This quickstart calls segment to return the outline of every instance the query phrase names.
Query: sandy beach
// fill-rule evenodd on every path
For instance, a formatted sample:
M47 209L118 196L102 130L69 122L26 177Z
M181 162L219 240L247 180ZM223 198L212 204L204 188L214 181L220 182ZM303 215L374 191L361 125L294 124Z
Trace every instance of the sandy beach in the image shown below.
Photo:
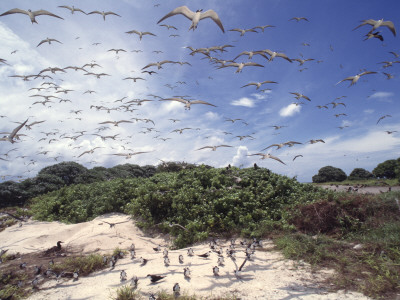
M205 297L234 295L243 299L371 299L361 294L353 292L329 292L318 284L333 272L329 270L312 273L308 264L286 260L279 252L272 250L273 245L272 241L264 240L262 249L257 247L253 261L247 261L240 278L234 276L235 265L226 255L225 250L231 241L220 240L219 244L224 250L225 265L220 267L219 277L214 276L212 268L217 265L217 254L213 251L208 259L197 256L210 250L208 242L192 246L195 256L189 257L186 249L172 250L168 249L170 242L167 237L148 237L136 226L129 216L122 214L107 214L88 222L69 225L57 222L41 222L30 220L21 226L13 225L0 233L1 249L9 249L9 253L32 253L45 250L55 245L58 240L64 241L63 246L67 253L82 254L96 253L109 254L117 247L127 250L134 242L136 250L136 258L132 260L129 254L119 260L113 270L108 268L85 277L81 277L76 281L64 278L58 282L54 279L43 283L38 290L28 299L76 299L110 299L115 296L118 287L131 283L130 279L135 275L139 278L138 288L143 295L148 297L152 293L163 290L172 293L172 288L175 283L179 283L182 294L196 295ZM236 242L236 259L238 266L243 262L245 255L243 246L239 245L239 238ZM155 284L151 283L146 274L167 275L164 279ZM170 266L164 266L163 249L169 250ZM191 279L185 279L183 273L184 267L190 267ZM120 277L121 269L126 271L128 280L121 282ZM140 257L148 259L147 265L140 266ZM179 264L178 257L181 253L184 257L184 262ZM152 249L161 245L161 251L157 252ZM112 227L107 223L119 223Z

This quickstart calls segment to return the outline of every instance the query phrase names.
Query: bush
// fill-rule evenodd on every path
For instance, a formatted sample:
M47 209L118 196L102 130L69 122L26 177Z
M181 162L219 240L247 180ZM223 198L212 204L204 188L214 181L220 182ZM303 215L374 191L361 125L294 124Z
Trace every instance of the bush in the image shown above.
M374 175L370 172L362 168L355 168L350 174L348 177L348 180L357 180L370 179L374 177Z
M391 159L392 160L387 160L382 163L378 164L377 166L372 172L375 176L379 178L383 178L392 179L396 177L395 169L398 167L398 161Z
M344 181L347 177L344 171L339 168L337 168L330 166L325 166L319 170L318 174L313 176L311 180L315 183L332 182L339 182Z

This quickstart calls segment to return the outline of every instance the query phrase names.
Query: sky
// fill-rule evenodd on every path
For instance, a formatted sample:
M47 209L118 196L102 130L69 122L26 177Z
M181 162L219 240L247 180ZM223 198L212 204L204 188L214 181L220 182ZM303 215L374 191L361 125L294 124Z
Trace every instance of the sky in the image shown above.
M23 126L15 143L0 141L0 180L19 180L35 176L43 167L64 161L75 161L90 169L96 166L110 167L120 164L158 165L163 161L178 161L222 167L229 164L243 168L257 164L279 174L295 177L301 182L310 182L319 169L328 165L340 168L348 174L356 167L372 171L380 162L400 157L400 90L399 77L400 63L382 63L400 61L400 40L386 27L377 28L384 41L374 38L364 40L372 27L368 24L353 30L366 19L391 21L398 27L400 2L396 0L352 0L271 0L231 1L201 0L182 1L174 0L127 0L121 1L89 0L49 1L5 0L0 2L0 14L15 8L34 11L44 9L62 18L45 15L37 16L34 25L25 14L11 14L0 17L0 84L0 136L5 136L28 118L27 125L38 122L30 128ZM195 30L189 30L192 21L180 14L174 15L157 24L160 19L176 8L185 5L192 11L212 9L217 13L225 32L210 18L202 19ZM271 60L269 54L249 56L240 54L245 51L258 51L267 49L285 54L291 61L278 57ZM173 97L204 101L213 105L193 104L188 111L180 101L164 100ZM237 63L253 62L260 66L246 66L236 74L237 67L224 67L222 60L233 60ZM43 71L52 78L30 77L26 81L14 75L35 75L47 68L59 68L65 71ZM88 13L95 11L113 11L117 15L84 14L59 7L74 6ZM377 72L364 75L351 87L349 81L339 81L365 71ZM229 45L224 51L192 52L188 47L195 49ZM164 63L161 68L146 65L165 60L190 64ZM279 148L271 145L289 141L301 143ZM100 65L76 71L68 66L79 67L92 63ZM283 163L270 158L263 159L256 153L269 154L280 159ZM155 35L127 34L132 30L150 32ZM257 87L248 83L274 81ZM230 145L211 150L202 146ZM231 29L254 29L243 34ZM46 38L57 39L50 43L38 44ZM297 99L292 93L299 93L308 97ZM310 59L302 65L293 59ZM57 96L44 104L45 96ZM118 126L103 121L122 121ZM122 154L146 152L129 157ZM273 25L262 30L255 26ZM146 70L158 72L154 74L141 73ZM136 82L126 77L141 77ZM107 73L99 77L89 73ZM325 142L310 143L318 138ZM168 29L161 24L177 27ZM110 49L124 49L117 53Z

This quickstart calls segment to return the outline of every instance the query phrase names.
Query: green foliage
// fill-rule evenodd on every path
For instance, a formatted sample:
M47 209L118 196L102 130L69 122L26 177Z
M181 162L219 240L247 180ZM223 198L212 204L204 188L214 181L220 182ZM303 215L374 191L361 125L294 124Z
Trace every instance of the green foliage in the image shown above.
M387 160L377 165L377 166L372 172L376 177L381 178L387 178L391 179L396 177L395 169L399 167L399 164L397 160L393 159L389 160Z
M272 173L266 169L215 169L203 166L190 169L184 169L179 172L162 172L148 178L120 179L83 185L74 185L33 199L32 210L36 218L49 221L58 220L66 222L82 222L108 212L125 212L133 215L139 220L138 224L144 228L157 227L176 236L175 243L177 247L183 247L190 243L206 239L210 233L230 235L241 234L248 236L260 236L266 234L267 228L292 228L288 221L291 214L290 208L300 203L315 201L320 198L327 198L331 192L306 184L300 184L294 179ZM183 225L187 230L174 226L170 227L169 223ZM242 179L238 184L237 177Z
M370 172L362 168L355 168L350 174L347 179L350 180L357 180L370 179L374 177L374 175Z
M75 183L75 178L87 172L87 169L83 166L77 163L71 161L69 162L63 162L49 166L44 168L39 171L38 175L52 175L58 177L63 181L65 185L69 185Z
M336 181L340 182L345 180L347 177L344 171L339 168L337 168L330 166L325 166L319 170L318 174L313 176L312 178L312 182L317 183L327 182L330 181Z

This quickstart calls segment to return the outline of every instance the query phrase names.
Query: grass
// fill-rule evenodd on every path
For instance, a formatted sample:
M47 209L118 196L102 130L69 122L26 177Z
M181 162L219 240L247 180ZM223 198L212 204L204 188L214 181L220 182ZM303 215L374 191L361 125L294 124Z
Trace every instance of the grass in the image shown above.
M190 295L184 292L177 296L164 290L165 291L160 291L155 295L157 300L177 300L175 299L184 300L238 300L241 299L233 295L229 295L224 297L220 297L206 296L206 297L194 295ZM116 291L116 296L111 296L111 299L116 300L143 300L149 298L145 297L135 288L128 285L120 286Z
M296 214L292 220L298 230L289 234L282 234L274 239L277 249L281 250L286 258L304 261L311 264L314 268L325 267L336 270L336 274L327 280L328 284L334 284L335 289L354 290L375 298L390 298L400 291L400 212L394 199L399 197L399 193L394 192L376 196L350 195L342 194L334 201L330 202L322 201L316 203L299 206ZM354 245L361 244L361 249L354 249Z
M58 273L63 271L66 272L73 272L79 270L79 276L85 276L91 273L96 271L101 270L107 267L103 262L103 257L98 254L91 254L87 256L71 257L66 258L62 263L58 264L54 264L51 268L54 272Z

